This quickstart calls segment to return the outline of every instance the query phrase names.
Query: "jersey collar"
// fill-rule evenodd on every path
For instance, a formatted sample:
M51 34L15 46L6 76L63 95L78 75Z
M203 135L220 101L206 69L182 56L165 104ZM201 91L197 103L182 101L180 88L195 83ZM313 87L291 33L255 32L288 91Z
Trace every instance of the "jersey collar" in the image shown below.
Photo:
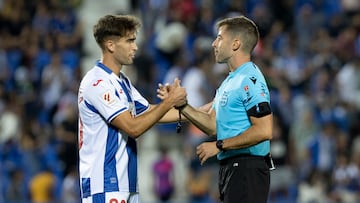
M236 70L229 73L229 76L233 77L235 75L241 72L245 69L246 69L247 65L253 62L248 61L250 62L247 62L238 67Z
M110 69L102 63L101 64L100 60L97 60L96 62L96 66L100 67L102 69L109 74L112 74L112 70Z

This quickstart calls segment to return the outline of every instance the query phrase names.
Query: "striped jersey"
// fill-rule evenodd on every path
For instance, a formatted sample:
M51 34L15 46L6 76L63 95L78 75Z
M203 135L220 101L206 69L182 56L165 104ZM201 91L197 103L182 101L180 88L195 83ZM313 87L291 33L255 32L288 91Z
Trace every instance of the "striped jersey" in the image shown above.
M121 73L119 77L107 67L99 61L98 61L94 67L86 73L80 84L78 95L79 119L79 130L78 134L79 144L79 170L82 199L98 193L117 191L130 192L138 192L137 173L137 148L135 139L128 136L109 123L122 112L129 111L133 116L137 116L148 110L149 106L149 102L140 94L125 75Z
M247 62L228 75L217 90L214 101L213 108L215 109L216 115L217 139L220 140L236 136L247 130L252 125L247 114L247 111L259 103L266 102L270 103L270 94L265 79L260 70L253 62ZM247 148L222 151L218 154L218 159L220 160L240 154L249 154L263 156L269 153L270 149L270 141L267 140Z

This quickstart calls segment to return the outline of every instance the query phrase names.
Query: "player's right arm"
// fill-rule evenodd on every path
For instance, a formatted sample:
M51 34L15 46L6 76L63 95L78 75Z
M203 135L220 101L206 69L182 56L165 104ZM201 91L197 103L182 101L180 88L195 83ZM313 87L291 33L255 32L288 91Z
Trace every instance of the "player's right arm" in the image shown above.
M157 105L150 105L149 110L138 116L134 117L131 115L129 111L125 111L114 118L111 122L111 124L120 129L135 139L141 135L155 124L174 106L180 105L186 102L186 94L185 89L178 84L174 84L174 86L169 93L168 97L161 102Z

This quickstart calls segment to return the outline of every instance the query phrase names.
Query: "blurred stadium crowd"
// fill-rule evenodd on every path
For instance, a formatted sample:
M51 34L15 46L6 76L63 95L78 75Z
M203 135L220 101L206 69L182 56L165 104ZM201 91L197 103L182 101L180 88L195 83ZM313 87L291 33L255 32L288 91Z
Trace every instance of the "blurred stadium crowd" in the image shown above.
M360 2L355 0L129 0L127 9L118 8L119 12L137 15L142 19L143 25L139 39L139 50L133 65L125 70L137 88L152 102L158 102L156 95L157 84L169 82L178 76L187 90L189 103L198 107L211 100L218 85L227 74L227 68L214 62L211 44L215 36L214 24L222 17L244 14L254 20L259 27L261 40L255 50L253 60L262 69L270 88L275 119L271 150L277 169L272 174L269 202L327 203L360 203ZM87 0L0 0L0 203L80 203L77 170L77 92L80 79L88 67L83 67L83 59L90 56L92 50L84 48L86 33L78 11ZM213 159L201 167L194 154L194 148L201 142L208 140L207 136L188 123L184 123L181 134L175 134L175 125L158 125L139 139L140 192L144 202L217 203L217 162ZM156 192L163 187L169 187L167 197ZM157 184L164 181L165 185Z

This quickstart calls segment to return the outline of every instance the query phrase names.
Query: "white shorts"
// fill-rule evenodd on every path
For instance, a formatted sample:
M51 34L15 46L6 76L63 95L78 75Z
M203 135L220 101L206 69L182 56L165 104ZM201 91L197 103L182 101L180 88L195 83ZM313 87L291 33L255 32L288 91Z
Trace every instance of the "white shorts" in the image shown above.
M82 199L82 203L140 203L139 193L138 192L134 193L124 192L105 192L107 193L102 193L93 195Z

